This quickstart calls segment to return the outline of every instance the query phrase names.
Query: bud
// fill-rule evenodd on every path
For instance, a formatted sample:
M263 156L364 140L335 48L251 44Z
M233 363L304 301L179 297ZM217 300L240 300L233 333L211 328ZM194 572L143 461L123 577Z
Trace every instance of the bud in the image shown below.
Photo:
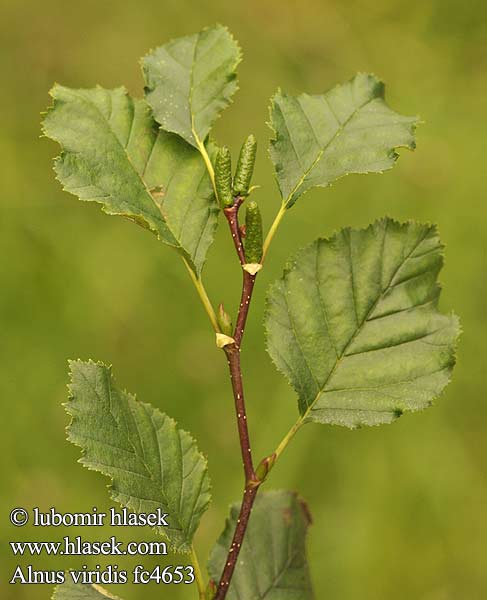
M263 253L263 235L262 220L260 210L256 202L252 201L247 204L246 213L246 235L244 240L245 256L246 262L249 264L259 264L261 261Z
M229 207L233 206L232 184L231 161L231 155L229 149L225 146L218 151L215 163L215 186L219 202L224 207Z
M255 161L257 145L256 138L250 134L242 146L237 165L233 185L233 192L234 196L247 196L249 192L249 188L253 173Z
M232 336L233 332L233 327L231 318L229 314L225 311L223 303L219 304L217 316L218 323L222 332L223 333L228 336Z
M269 473L272 469L276 461L277 457L275 453L274 453L269 456L263 459L256 469L255 473L258 481L263 482L267 477Z
M205 600L213 600L216 594L217 589L217 585L214 581L210 579L207 586L205 594Z

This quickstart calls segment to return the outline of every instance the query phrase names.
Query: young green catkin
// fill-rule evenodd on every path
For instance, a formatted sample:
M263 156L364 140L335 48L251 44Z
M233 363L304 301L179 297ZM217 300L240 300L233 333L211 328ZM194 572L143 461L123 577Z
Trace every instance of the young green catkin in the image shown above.
M255 201L251 201L247 204L246 213L246 234L244 240L244 245L246 262L250 264L255 264L260 263L263 253L263 235L262 218L258 205Z
M224 207L232 207L234 202L232 191L231 155L228 147L224 146L218 150L218 152L215 163L215 184L217 195L221 205Z
M233 183L233 192L234 196L247 196L254 169L257 145L255 137L251 133L243 144L241 149L237 165Z

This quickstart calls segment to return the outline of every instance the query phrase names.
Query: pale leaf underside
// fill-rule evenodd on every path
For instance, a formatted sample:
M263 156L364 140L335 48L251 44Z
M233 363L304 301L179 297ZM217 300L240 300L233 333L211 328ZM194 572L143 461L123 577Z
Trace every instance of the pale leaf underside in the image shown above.
M196 273L200 273L215 232L218 210L211 183L204 162L198 152L177 136L160 130L151 116L149 106L142 100L132 99L123 87L108 91L100 87L87 90L71 89L56 85L51 92L55 102L44 119L44 133L62 146L62 155L54 162L57 176L65 190L77 196L82 200L99 202L106 213L126 216L154 232L162 241L178 249L188 261Z
M158 48L142 59L142 63L146 86L146 98L153 110L154 116L164 130L176 133L189 143L198 148L200 143L206 139L214 122L230 102L233 95L237 89L236 68L240 60L240 51L235 41L224 26L216 26L202 30L196 34L176 39Z
M455 360L455 346L459 331L458 318L440 314L437 307L440 289L436 278L442 266L442 247L435 227L411 223L401 224L384 218L363 230L344 229L330 239L319 239L303 250L292 260L282 278L271 287L268 295L266 322L268 351L278 368L289 380L299 396L299 410L305 420L356 427L389 423L405 411L415 411L428 407L448 383Z
M227 596L228 600L312 600L313 596L306 556L305 542L310 520L308 509L303 501L293 493L285 491L274 491L265 493L260 493L256 500L239 556L236 568ZM209 564L210 575L214 581L218 581L224 566L239 513L239 505L233 505L224 531L211 553Z
M194 441L189 434L178 428L174 421L150 405L139 402L132 396L116 387L110 369L101 363L73 361L71 367L70 401L66 405L66 410L73 417L68 429L68 440L84 449L81 464L91 469L98 471L112 478L111 497L135 512L150 513L158 509L168 514L169 527L160 527L159 532L167 537L175 551L188 552L201 517L206 510L210 500L210 486L206 461L199 452Z
M315 186L325 187L340 177L352 173L381 172L392 167L397 157L396 148L406 147L411 149L415 148L414 133L417 118L403 116L390 109L384 101L384 85L374 75L358 74L354 79L329 91L323 95L312 95L303 94L297 97L278 92L272 100L270 125L275 134L275 139L271 140L270 152L284 203L289 207L293 205L299 196Z

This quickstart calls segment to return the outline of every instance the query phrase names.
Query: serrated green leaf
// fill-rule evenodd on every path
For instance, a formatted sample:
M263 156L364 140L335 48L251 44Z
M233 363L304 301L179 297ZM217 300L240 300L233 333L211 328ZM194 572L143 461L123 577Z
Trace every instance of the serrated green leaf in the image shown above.
M289 264L282 279L275 283L268 293L266 323L268 351L280 371L287 377L299 396L299 410L305 420L353 427L389 423L406 411L417 411L429 406L448 383L455 360L455 345L459 332L457 317L440 314L437 307L440 291L437 277L443 263L441 243L435 226L410 223L400 224L390 219L383 219L362 230L344 229L329 239L319 239L301 251Z
M381 172L392 167L397 157L396 149L403 146L413 150L415 146L414 134L417 118L402 116L389 108L384 99L384 84L373 75L359 74L350 81L334 88L323 95L312 95L303 94L297 97L279 92L273 97L271 105L271 127L275 134L275 139L271 140L270 152L284 204L290 208L303 193L316 186L325 187L342 176L353 173Z
M51 92L54 102L47 114L43 124L45 135L61 144L63 154L55 160L55 172L65 190L77 196L82 200L99 202L106 213L126 216L154 232L160 240L176 248L188 261L196 273L200 273L217 224L218 208L204 162L199 153L177 136L159 130L145 101L131 98L123 87L108 91L100 87L92 89L71 89L56 85Z
M159 509L168 514L169 527L162 527L157 530L167 538L175 551L189 552L192 539L202 515L210 503L210 485L205 458L200 454L194 441L188 433L178 428L174 421L150 405L139 402L132 395L118 389L115 385L110 368L100 363L73 361L71 367L70 401L66 405L66 411L73 417L68 429L68 440L82 448L83 454L80 463L92 470L97 470L112 479L111 498L136 512L151 513Z
M285 491L273 491L265 493L260 493L256 500L231 584L227 596L227 600L312 600L313 596L306 555L305 545L307 530L311 521L306 503L294 493ZM240 505L233 505L223 533L211 554L208 567L211 578L215 581L219 581L231 543L239 513Z
M68 577L65 583L57 586L52 597L52 600L107 600L107 598L111 600L122 600L118 597L113 595L98 585L78 584L73 583L72 579Z
M219 25L203 30L196 34L176 39L156 49L142 59L142 64L146 85L146 98L153 110L154 116L164 130L176 133L196 148L206 139L214 122L230 103L231 99L238 87L237 82L236 69L241 57L238 45L225 27Z

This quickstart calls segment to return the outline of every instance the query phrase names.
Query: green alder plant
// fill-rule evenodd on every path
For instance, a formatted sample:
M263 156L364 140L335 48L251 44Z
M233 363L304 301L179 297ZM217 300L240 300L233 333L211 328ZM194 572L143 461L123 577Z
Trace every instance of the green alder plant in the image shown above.
M266 302L265 327L269 355L297 393L299 416L277 448L257 463L253 460L245 405L240 356L254 286L282 219L307 190L325 186L350 173L380 173L395 165L398 148L414 149L417 118L399 115L385 103L383 83L374 76L363 73L323 94L294 96L278 90L270 105L270 155L283 202L264 239L259 205L249 198L257 144L252 134L245 140L233 173L229 148L219 146L211 136L211 127L237 91L237 66L241 59L240 49L226 28L218 25L162 45L142 59L146 98L133 99L124 88L70 89L56 84L51 91L53 102L42 123L45 135L59 143L63 152L55 161L55 174L65 190L82 200L98 202L106 213L125 216L145 228L180 255L198 294L229 366L244 473L244 496L232 509L224 531L209 557L207 577L199 565L194 545L194 535L211 499L207 463L192 437L162 412L117 387L110 368L99 362L71 361L68 440L82 448L81 464L111 478L111 498L138 513L160 509L169 514L170 527L160 529L173 551L185 553L193 564L199 599L264 599L308 600L313 597L304 544L311 517L302 498L285 491L260 492L260 488L296 433L309 421L354 428L390 423L406 412L430 407L448 382L454 365L459 326L457 317L440 313L438 275L443 263L443 248L435 226L382 218L363 230L346 228L327 238L319 238L291 257L281 278L270 286ZM227 224L244 282L234 325L222 304L215 310L203 283L203 266L222 212ZM109 595L97 586L66 583L55 590L56 600L94 599ZM245 225L239 210L246 206Z

